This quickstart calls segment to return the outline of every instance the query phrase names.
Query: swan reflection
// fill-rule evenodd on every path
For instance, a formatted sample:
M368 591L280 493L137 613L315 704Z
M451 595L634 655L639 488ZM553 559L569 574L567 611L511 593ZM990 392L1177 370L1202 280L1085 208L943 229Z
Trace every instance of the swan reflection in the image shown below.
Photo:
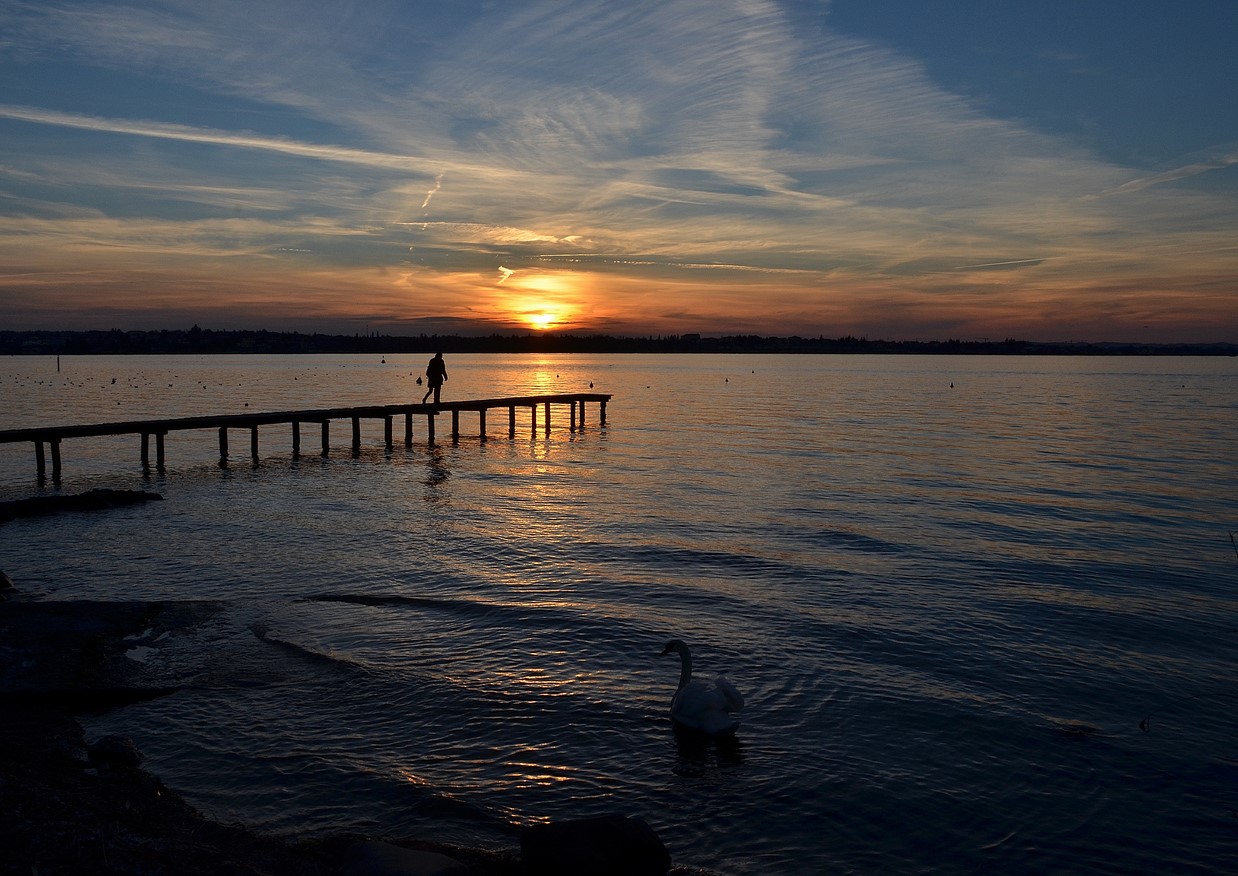
M676 775L686 778L699 778L718 773L722 770L742 765L745 761L744 744L736 734L713 736L674 722L672 724L677 756L673 771Z

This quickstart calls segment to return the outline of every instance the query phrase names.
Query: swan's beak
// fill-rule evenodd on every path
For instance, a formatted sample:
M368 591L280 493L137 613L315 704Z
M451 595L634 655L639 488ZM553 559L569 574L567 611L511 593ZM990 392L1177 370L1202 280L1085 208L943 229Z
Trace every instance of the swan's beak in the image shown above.
M660 651L659 657L664 656L672 652L673 648L669 645L666 645L661 653Z

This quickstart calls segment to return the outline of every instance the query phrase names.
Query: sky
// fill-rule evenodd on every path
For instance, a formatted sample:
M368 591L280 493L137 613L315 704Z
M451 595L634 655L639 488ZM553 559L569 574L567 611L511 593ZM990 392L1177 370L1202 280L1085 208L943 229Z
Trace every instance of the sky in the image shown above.
M0 329L208 328L408 335L552 332L617 335L742 334L921 339L1238 343L1238 4L1232 0L950 0L278 0L134 0L130 3L0 0Z

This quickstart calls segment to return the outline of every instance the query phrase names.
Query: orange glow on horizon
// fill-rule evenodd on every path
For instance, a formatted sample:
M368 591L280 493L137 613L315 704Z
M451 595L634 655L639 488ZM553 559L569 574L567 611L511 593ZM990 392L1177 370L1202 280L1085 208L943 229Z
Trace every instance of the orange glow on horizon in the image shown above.
M509 332L633 335L682 333L852 336L893 339L1014 337L1030 341L1105 340L1152 342L1233 342L1232 269L1197 265L1189 271L1168 261L1146 276L1110 262L1075 270L1065 257L1023 270L880 276L840 269L822 274L708 270L552 270L515 264L505 281L495 270L458 271L406 264L398 270L336 265L299 255L254 259L241 255L199 263L121 247L79 254L67 263L64 247L1 239L0 256L27 269L6 276L6 329L172 328L198 323L210 329L255 328L349 333L361 318L391 335ZM1190 290L1174 287L1189 275Z
M571 272L548 273L519 271L511 273L501 289L511 296L500 301L498 306L508 312L511 318L538 332L569 327L588 295L587 276Z
M537 313L527 314L523 317L530 327L536 330L541 331L548 330L563 322L556 314L549 312L541 312Z

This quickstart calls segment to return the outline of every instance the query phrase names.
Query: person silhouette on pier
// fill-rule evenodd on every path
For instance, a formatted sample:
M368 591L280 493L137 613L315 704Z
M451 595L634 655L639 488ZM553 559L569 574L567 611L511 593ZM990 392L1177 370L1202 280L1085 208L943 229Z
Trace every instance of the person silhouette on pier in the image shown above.
M428 388L422 400L423 405L432 393L436 405L440 403L440 395L442 383L447 379L447 373L441 352L436 354L428 363L426 373Z

